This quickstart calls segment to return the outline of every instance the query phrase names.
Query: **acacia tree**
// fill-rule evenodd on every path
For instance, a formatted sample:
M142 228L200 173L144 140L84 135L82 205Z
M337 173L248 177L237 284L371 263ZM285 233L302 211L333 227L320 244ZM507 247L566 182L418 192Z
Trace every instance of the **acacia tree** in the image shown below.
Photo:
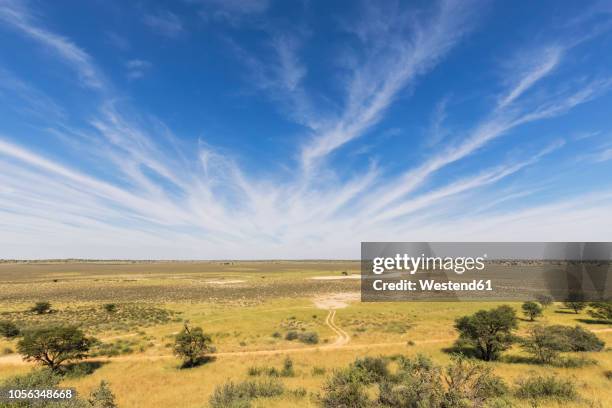
M514 342L515 338L512 331L516 329L518 325L516 314L513 308L505 304L494 309L488 310L481 310L470 316L465 316L457 319L455 325L456 329L460 335L458 343L471 345L475 348L481 358L486 361L494 360L498 358L500 353L508 348Z
M569 301L564 302L565 307L569 308L573 310L575 314L579 314L579 312L586 308L586 303L582 301L569 300Z
M190 328L186 322L183 329L176 337L174 347L174 353L183 360L183 367L192 367L199 364L205 358L207 354L213 353L215 350L210 336L204 333L201 327Z
M80 329L72 326L57 326L36 329L25 332L22 339L18 342L17 349L26 361L35 361L47 366L54 371L58 371L63 363L85 358L94 339L86 337Z
M541 306L540 306L536 303L532 301L528 301L528 302L523 303L522 307L523 313L531 320L529 321L534 321L536 317L538 317L542 315L543 310Z

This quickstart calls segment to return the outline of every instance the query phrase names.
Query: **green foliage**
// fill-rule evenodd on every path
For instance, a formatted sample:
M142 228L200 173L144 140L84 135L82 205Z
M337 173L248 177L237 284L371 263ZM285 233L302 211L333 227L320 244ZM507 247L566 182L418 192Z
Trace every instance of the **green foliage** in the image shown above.
M335 371L331 377L327 379L323 386L323 394L320 398L320 403L323 408L357 408L369 406L370 402L362 384L354 375L354 371L349 368L347 369Z
M512 333L518 326L517 318L514 309L507 305L503 305L494 309L488 310L481 310L470 316L465 316L456 320L455 327L460 334L459 341L459 345L467 344L475 348L478 353L479 357L486 361L494 360L498 358L501 352L507 349L514 342L515 338Z
M183 330L176 335L175 342L173 350L176 355L183 360L183 367L192 367L202 363L207 355L214 352L215 350L210 336L204 333L201 327L190 328L186 322L183 329Z
M46 301L38 301L40 302L36 302L34 306L30 309L31 311L36 313L37 314L44 314L50 312L51 308L51 306L50 302Z
M589 304L590 309L588 310L588 314L595 319L601 320L603 321L612 322L612 302L593 302Z
M94 339L86 337L80 329L72 326L54 326L35 329L24 332L23 337L19 342L17 346L18 352L22 355L25 360L38 362L48 367L54 371L58 371L62 364L68 362L83 359L87 354Z
M297 331L295 331L291 330L293 331L288 331L285 336L285 339L289 341L292 341L298 339L299 335Z
M303 333L299 333L298 337L299 341L300 341L307 344L316 344L319 342L319 338L318 333L314 332L301 332Z
M283 363L283 368L281 372L281 376L286 377L293 377L295 374L293 366L293 362L290 357L286 357Z
M372 357L369 356L356 359L350 367L357 372L361 378L361 382L367 384L382 381L389 376L388 361L381 357Z
M103 305L103 309L107 312L110 313L114 313L117 309L117 305L113 303L107 303Z
M21 333L19 329L13 322L4 320L0 322L0 335L1 335L6 338L12 338L17 336Z
M320 401L323 407L347 407L412 408L458 408L481 407L509 393L506 384L492 372L492 368L466 359L461 356L454 357L452 363L444 371L425 356L419 355L415 358L411 359L400 356L396 359L398 366L397 372L393 373L388 368L389 359L368 357L363 359L358 359L346 369L337 371L326 381ZM368 391L374 384L378 389L378 397L376 401L370 400Z
M521 341L523 349L534 356L536 360L542 363L551 363L557 359L560 351L566 350L569 346L567 337L558 331L551 331L547 328L543 326L537 326L530 329L528 336Z
M559 325L553 325L551 326L537 326L532 328L529 332L528 336L521 340L523 349L534 356L536 360L542 363L549 363L558 362L558 364L570 367L576 366L580 366L580 361L568 360L558 360L560 352L566 352L601 351L606 344L598 338L595 334L578 326L574 327Z
M272 397L282 395L284 391L284 387L282 383L277 380L270 379L261 381L246 381L239 383L229 382L216 387L209 400L209 404L211 408L247 408L251 406L251 400L262 397Z
M585 302L581 301L572 300L568 300L563 303L565 307L570 309L574 311L574 313L579 314L579 312L586 308L587 304Z
M92 408L117 408L115 401L115 397L108 385L103 379L100 384L97 388L93 390L88 401Z
M541 306L534 302L530 301L523 303L522 308L524 315L530 319L530 321L534 321L536 317L538 317L542 315L543 310Z
M568 401L577 399L578 395L574 384L571 380L565 379L561 379L552 375L547 377L539 376L534 376L518 381L517 385L516 396L523 399L535 400L544 398L555 399L563 401Z

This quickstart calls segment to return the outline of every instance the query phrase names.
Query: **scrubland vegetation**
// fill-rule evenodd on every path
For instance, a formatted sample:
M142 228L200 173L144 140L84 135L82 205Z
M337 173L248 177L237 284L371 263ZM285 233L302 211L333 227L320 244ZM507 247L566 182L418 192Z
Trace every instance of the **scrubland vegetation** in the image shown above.
M358 271L358 263L324 262L235 263L59 264L0 264L0 387L76 387L79 397L68 407L289 407L427 407L431 408L478 407L604 407L612 405L612 355L606 346L612 339L610 303L556 303L545 297L526 303L443 302L397 303L360 303L354 300L360 282L348 279L316 280L312 277L349 275Z

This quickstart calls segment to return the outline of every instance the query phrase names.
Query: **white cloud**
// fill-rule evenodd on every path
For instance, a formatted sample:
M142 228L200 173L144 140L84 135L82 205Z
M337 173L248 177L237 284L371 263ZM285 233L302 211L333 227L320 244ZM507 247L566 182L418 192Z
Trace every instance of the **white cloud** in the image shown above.
M147 71L151 68L152 64L148 61L137 59L133 59L126 62L127 75L129 79L138 79L143 77Z
M169 11L165 10L156 13L146 14L143 18L144 23L152 29L157 34L170 38L175 38L181 35L184 31L183 23L177 15Z
M49 49L53 51L72 68L76 70L83 84L89 87L99 89L104 87L104 80L102 76L94 65L90 56L70 40L52 32L40 26L36 20L32 17L22 5L22 3L14 0L0 0L0 20L8 27L12 27L32 39L44 45Z

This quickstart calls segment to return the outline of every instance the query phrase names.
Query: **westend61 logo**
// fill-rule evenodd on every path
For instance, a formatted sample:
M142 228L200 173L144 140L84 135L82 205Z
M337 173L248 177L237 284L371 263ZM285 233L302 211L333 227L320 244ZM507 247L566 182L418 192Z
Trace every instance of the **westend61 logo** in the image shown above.
M486 254L480 257L432 257L422 254L416 258L405 253L403 255L397 254L393 257L377 257L372 260L372 273L379 275L386 271L406 271L413 275L419 270L437 270L452 271L459 275L465 272L474 270L481 271L485 269L485 264Z
M536 300L544 295L559 301L610 301L612 297L612 243L593 242L585 243L543 243L539 242L503 243L461 243L436 242L432 243L406 242L363 242L361 248L361 301L470 300L513 300L517 301Z

